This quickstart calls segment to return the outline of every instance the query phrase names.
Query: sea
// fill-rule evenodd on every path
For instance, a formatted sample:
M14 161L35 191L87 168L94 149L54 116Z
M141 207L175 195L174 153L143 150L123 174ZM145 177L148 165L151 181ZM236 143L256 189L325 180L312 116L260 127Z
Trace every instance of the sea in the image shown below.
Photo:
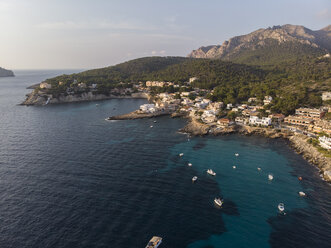
M149 119L118 121L105 121L108 116L122 114L135 110L147 101L143 99L122 99L41 106L19 106L29 91L26 87L57 75L72 73L77 71L56 70L31 70L27 71L15 71L16 78L0 78L0 248L134 248L145 247L153 235L164 238L159 248L228 248L305 247L322 248L331 247L331 186L322 180L317 169L292 150L286 140L252 136L248 137L239 135L192 137L177 131L187 123L185 119L165 117ZM215 196L225 200L221 208L214 205ZM285 205L285 213L280 213L277 207L280 202ZM216 171L216 176L211 176L206 173L207 168ZM298 196L299 191L306 192L306 197ZM192 183L192 176L198 176L197 182ZM268 174L273 174L273 180L268 180Z

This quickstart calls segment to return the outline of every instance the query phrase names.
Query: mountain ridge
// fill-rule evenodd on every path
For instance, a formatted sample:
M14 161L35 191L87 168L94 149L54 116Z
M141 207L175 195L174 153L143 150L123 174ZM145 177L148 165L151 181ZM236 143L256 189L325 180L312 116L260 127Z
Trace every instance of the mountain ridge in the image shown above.
M1 67L0 68L0 77L9 77L14 76L14 75L13 71L5 69Z
M322 55L331 52L331 25L325 27L319 30L313 31L301 25L295 25L288 24L284 25L258 29L248 34L233 37L225 41L220 45L216 45L204 46L192 51L188 56L192 58L203 58L220 59L249 64L251 62L249 57L261 56L258 50L270 48L274 50L278 49L277 53L286 55L289 53L295 57L303 55L314 55L314 57ZM239 58L243 55L247 57L247 59L243 61ZM279 62L283 62L281 58Z

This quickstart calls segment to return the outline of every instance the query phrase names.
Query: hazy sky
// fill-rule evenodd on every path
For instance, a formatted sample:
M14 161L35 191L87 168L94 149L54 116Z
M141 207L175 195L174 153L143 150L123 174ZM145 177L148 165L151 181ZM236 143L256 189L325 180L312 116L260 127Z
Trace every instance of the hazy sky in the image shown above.
M257 29L275 25L292 24L300 24L314 30L319 29L331 24L331 0L183 0L74 0L0 0L0 66L11 69L94 68L108 66L134 58L146 56L160 55L164 56L171 55L186 56L190 51L203 45L218 44L234 36L248 33Z

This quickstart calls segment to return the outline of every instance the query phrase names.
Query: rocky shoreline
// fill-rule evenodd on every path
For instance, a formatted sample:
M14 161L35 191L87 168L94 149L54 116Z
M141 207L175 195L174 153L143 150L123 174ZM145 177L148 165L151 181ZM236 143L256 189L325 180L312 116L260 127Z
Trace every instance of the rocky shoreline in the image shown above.
M283 138L289 141L290 147L294 149L298 154L302 154L303 158L307 160L310 163L318 168L324 180L331 183L331 158L323 156L315 147L306 141L310 138L301 134L296 134L288 130L246 126L245 125L241 126L237 125L221 128L216 128L200 122L194 118L190 118L187 125L178 131L185 133L195 136L201 136L210 134L215 135L225 135L232 134L236 133L244 135L259 135L264 137L273 139L278 138Z
M45 94L37 92L38 91L34 91L29 94L25 95L27 96L26 100L20 105L26 105L28 106L33 105L40 106L48 104L73 103L72 102L95 101L113 99L148 99L149 95L145 93L133 93L130 95L121 96L111 95L98 94L94 94L91 92L79 94L71 95L62 95L58 97L52 97L52 95Z

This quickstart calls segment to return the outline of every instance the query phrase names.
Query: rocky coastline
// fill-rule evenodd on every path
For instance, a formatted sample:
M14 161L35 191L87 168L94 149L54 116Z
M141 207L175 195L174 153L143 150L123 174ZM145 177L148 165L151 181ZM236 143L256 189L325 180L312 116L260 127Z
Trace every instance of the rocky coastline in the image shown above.
M91 92L79 94L69 95L61 95L58 97L54 97L51 95L46 94L36 91L30 92L32 93L25 95L27 96L26 100L20 105L25 105L29 106L31 105L40 106L48 104L73 103L72 102L94 101L112 99L148 99L149 95L145 93L133 93L129 95L118 96L114 95L94 94Z

